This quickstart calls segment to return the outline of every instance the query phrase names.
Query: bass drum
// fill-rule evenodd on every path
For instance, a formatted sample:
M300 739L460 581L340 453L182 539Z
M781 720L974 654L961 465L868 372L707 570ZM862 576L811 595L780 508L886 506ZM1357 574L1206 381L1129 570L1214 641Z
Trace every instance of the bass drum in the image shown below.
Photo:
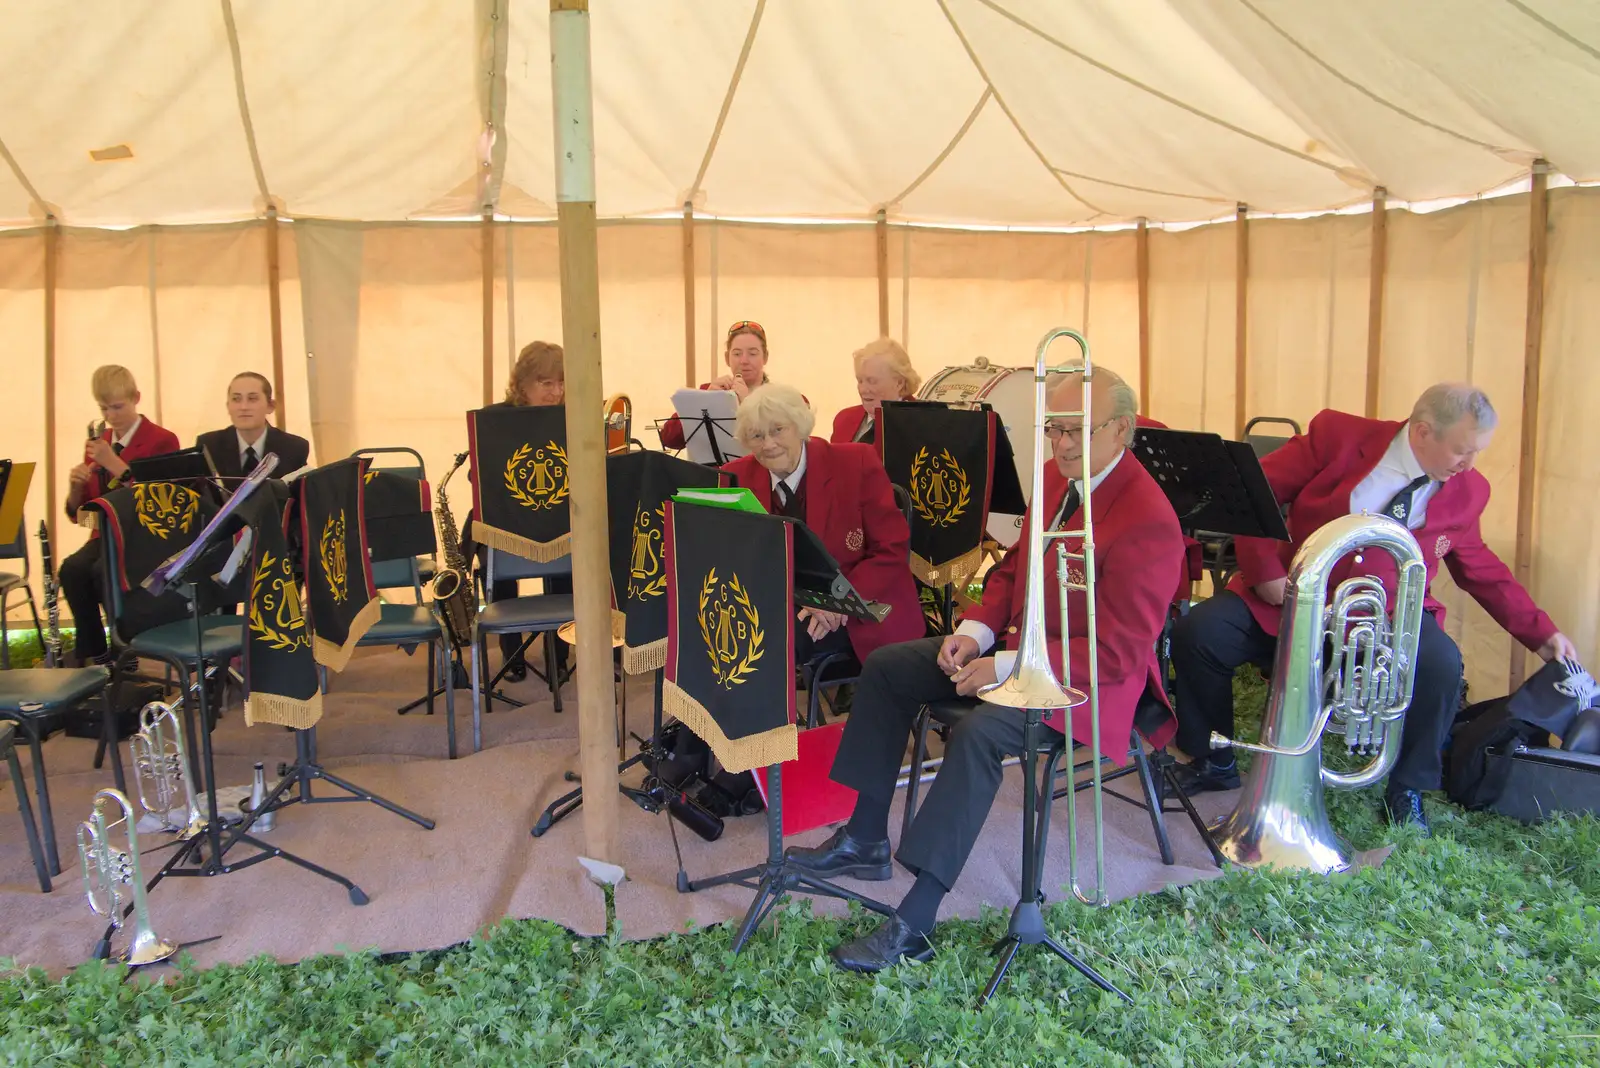
M1025 499L1030 495L1035 436L1033 427L1034 385L1032 368L993 367L985 357L978 357L974 365L945 368L926 381L916 397L921 400L970 405L986 402L995 411L1011 443L1018 476ZM990 511L987 534L1006 548L1012 547L1020 538L1024 516Z

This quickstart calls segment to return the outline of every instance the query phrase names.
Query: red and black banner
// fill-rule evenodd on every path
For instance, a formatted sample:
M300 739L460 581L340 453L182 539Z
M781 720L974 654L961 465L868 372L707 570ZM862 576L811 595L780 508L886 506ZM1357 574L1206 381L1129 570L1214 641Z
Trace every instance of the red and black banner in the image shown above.
M249 526L252 540L248 573L249 585L242 665L245 694L245 725L265 723L305 730L315 725L322 715L322 698L312 644L313 640L285 527L291 513L289 491L282 482L268 480L243 504L240 515Z
M727 771L740 772L797 759L793 649L793 526L777 517L706 506L667 503L665 515L668 613L668 634L663 707L703 739Z
M433 555L437 547L429 484L424 480L393 472L369 467L365 470L363 508L370 556L375 562Z
M613 600L622 637L624 671L636 675L665 666L668 631L667 563L665 532L667 502L678 489L690 487L717 487L727 478L716 469L653 451L639 451L607 457L607 478L610 561Z
M495 406L467 412L474 500L473 538L475 542L537 562L552 562L570 553L570 492L564 406Z
M983 541L988 518L998 416L992 411L947 407L935 404L886 402L882 407L878 437L879 452L890 481L905 488L911 499L911 570L920 583L934 587L952 584L963 588L981 567Z
M381 613L369 561L364 520L364 459L353 457L314 469L298 480L300 528L306 596L316 661L340 672L347 666L360 638L379 620Z

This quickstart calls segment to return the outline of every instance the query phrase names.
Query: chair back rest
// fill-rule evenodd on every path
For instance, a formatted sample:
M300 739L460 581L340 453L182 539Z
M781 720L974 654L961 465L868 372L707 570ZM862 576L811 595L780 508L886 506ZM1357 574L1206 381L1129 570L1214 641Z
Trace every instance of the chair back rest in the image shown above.
M414 557L406 557L392 560L372 561L370 565L375 587L380 590L410 587L421 602L422 591L419 571Z
M366 457L374 459L371 467L399 475L420 479L425 479L425 463L420 453L409 447L373 447L358 449L351 453L351 457ZM415 460L415 465L399 465L378 463L376 456L406 454Z
M1290 440L1290 436L1259 435L1250 433L1254 427L1261 424L1274 424L1288 426L1296 436L1303 432L1297 421L1283 417L1254 417L1246 423L1243 434L1246 442L1251 446L1258 458L1264 457L1280 448Z
M0 559L21 559L24 563L24 573L26 577L30 560L27 546L28 530L25 513L19 520L18 527L14 537L8 542L0 544Z
M486 588L497 581L530 578L544 578L561 575L570 575L572 571L571 556L567 555L548 563L541 563L489 547L485 547L484 583Z
M908 526L910 525L912 506L912 500L908 490L898 484L891 484L894 500L906 519Z

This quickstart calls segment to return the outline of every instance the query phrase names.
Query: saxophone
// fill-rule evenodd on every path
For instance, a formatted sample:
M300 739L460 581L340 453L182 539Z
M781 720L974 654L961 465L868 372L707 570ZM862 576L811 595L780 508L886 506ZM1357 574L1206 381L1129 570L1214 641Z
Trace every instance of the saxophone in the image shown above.
M53 668L63 666L63 642L60 628L59 607L59 593L47 523L41 519L38 534L41 544L42 584L47 616L47 629L44 641L45 666Z
M464 451L456 456L454 464L439 486L436 514L440 529L445 568L436 574L430 588L435 612L453 649L458 650L471 646L476 606L476 599L466 560L461 551L458 531L449 507L445 486L469 454Z

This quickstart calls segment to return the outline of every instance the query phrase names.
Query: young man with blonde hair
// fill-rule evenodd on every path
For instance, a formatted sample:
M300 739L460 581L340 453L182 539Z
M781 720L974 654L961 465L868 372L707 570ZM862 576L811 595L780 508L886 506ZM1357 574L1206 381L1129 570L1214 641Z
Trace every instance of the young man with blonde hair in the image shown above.
M141 396L132 373L120 365L103 365L93 373L91 389L106 427L99 436L86 443L84 462L70 469L66 516L76 521L80 507L121 484L127 478L130 462L179 450L177 436L138 414ZM100 614L104 598L104 579L101 549L96 532L85 545L61 561L57 574L62 594L67 602L76 626L76 655L81 663L104 660L108 651Z

